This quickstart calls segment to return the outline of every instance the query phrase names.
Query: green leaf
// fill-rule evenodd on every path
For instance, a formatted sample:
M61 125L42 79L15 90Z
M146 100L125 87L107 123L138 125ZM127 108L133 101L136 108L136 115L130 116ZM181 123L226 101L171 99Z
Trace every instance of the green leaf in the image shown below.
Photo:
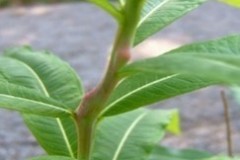
M144 73L140 73L135 75L128 77L119 84L111 96L102 114L105 116L115 115L120 113L129 111L147 105L179 95L186 93L205 87L215 83L212 81L207 81L199 76L194 76L187 74L166 74Z
M137 31L135 39L135 45L139 44L141 42L145 39L164 28L165 27L184 15L190 11L196 8L200 5L207 0L147 0L146 3L142 13L142 17L138 25Z
M240 160L240 158L238 157L231 158L226 156L217 156L212 158L206 159L203 160Z
M5 65L4 75L7 82L12 82L18 85L23 86L34 89L43 95L47 98L50 98L63 104L70 110L74 111L80 103L83 92L82 87L78 78L76 74L69 65L49 53L45 52L37 52L25 47L23 48L17 48L8 50L6 56L15 62L10 65ZM25 114L23 116L27 125L35 136L40 144L49 154L56 155L63 155L72 157L76 157L77 147L76 141L77 137L76 132L74 121L71 117L57 118L51 118ZM0 63L0 67L2 66Z
M112 94L102 114L106 116L113 115L125 112L147 105L179 95L193 91L210 85L219 84L225 82L239 82L239 72L240 68L236 67L232 67L232 64L228 62L229 57L238 67L240 65L239 61L240 51L240 36L232 36L230 37L224 38L212 41L198 43L192 44L173 50L166 54L149 60L136 62L126 67L121 73L131 71L131 74L120 83ZM201 59L202 54L217 57L214 61L211 59ZM188 60L184 60L184 56L189 56ZM173 56L170 61L167 61L169 57ZM200 61L201 63L196 63L196 61ZM218 59L219 57L219 61L215 61Z
M166 130L172 133L176 134L180 134L181 133L180 124L180 120L179 113L176 109L175 113L173 109L172 114L172 116L171 121L166 128Z
M213 55L217 54L228 55L239 55L240 47L240 36L238 35L232 35L234 36L229 36L221 38L214 40L206 41L202 42L198 42L186 45L176 49L172 50L166 54L171 54L175 53L177 54L180 52L188 53L189 54L193 53L196 54L207 53Z
M47 97L50 97L62 103L72 110L75 110L80 103L82 97L83 91L81 84L78 77L71 67L66 63L61 60L48 52L42 52L34 51L25 47L21 48L16 48L10 49L5 52L5 56L15 61L15 67L21 68L22 72L14 74L8 75L11 74L7 71L15 72L11 66L7 65L8 68L5 69L3 74L8 76L7 80L11 82L16 83L23 86L30 87L27 83L33 84L30 86L42 93ZM12 69L12 71L9 70Z
M72 112L63 105L52 99L51 98L47 98L43 96L34 90L12 84L4 83L0 82L0 108L4 108L21 112L29 113L47 116L58 117L64 116L68 116L72 115Z
M153 152L148 160L204 160L213 157L213 155L209 153L201 151L185 149L186 150L177 150L172 148L168 148L161 146L157 146L154 150Z
M32 115L27 114L29 115L24 114L23 116L25 121L27 125L31 131L35 136L37 140L46 152L51 155L61 155L68 156L74 158L77 156L77 136L74 119L68 117L62 118L41 117L40 116Z
M232 6L239 7L240 7L240 1L238 0L218 0L222 2L223 2Z
M30 160L77 160L69 157L57 156L39 156L41 157L37 157L29 159Z
M172 53L165 54L157 57L148 59L133 63L124 68L122 72L129 73L147 72L152 73L167 73L178 74L187 73L195 76L197 75L213 80L219 81L219 83L226 83L230 84L239 83L240 77L240 63L239 36L234 37L230 37L221 39L216 41L212 41L208 43L200 43L200 45L195 44L178 49L172 51ZM222 48L220 44L224 44L226 48ZM209 52L207 48L210 48Z
M139 110L123 114L116 116L104 118L99 124L97 130L96 134L95 143L92 152L92 160L121 160L125 159L138 160L145 160L153 150L155 145L163 138L166 129L171 122L177 111L150 110L144 109Z

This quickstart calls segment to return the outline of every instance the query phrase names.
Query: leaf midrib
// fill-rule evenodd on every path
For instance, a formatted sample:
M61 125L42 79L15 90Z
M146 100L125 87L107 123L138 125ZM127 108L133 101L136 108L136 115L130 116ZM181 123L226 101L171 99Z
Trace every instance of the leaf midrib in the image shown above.
M137 26L138 27L140 27L148 17L149 17L158 9L162 6L166 4L169 0L163 0L165 1L161 1L163 2L158 5L147 14L141 19Z
M140 115L130 124L129 128L128 128L120 141L120 142L113 156L112 160L117 160L121 152L121 150L125 147L123 147L125 143L129 137L131 133L138 124L147 114L147 112L144 113Z
M30 102L43 105L48 106L50 108L52 108L56 110L63 111L67 113L72 114L70 111L57 106L55 106L51 104L46 103L32 100L31 99L27 99L22 97L16 97L11 95L1 94L0 95L0 96L7 97L5 98L17 99Z
M59 126L61 132L63 136L63 138L67 146L69 153L71 157L71 158L75 158L74 155L73 151L71 146L67 135L62 123L60 118L56 118L56 120Z
M167 80L174 77L178 76L180 74L174 74L170 76L167 76L163 78L153 81L150 83L148 83L134 90L127 93L120 97L116 100L111 103L103 110L102 114L106 113L109 109L110 109L116 104L122 101L126 98L134 94L135 93L140 91L146 88L156 84L157 83Z

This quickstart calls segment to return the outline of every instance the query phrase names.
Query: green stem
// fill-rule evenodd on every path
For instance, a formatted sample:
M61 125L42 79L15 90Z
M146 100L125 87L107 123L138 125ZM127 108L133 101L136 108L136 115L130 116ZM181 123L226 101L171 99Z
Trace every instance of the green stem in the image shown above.
M117 76L116 74L118 69L127 62L129 58L126 58L125 55L129 54L129 52L125 53L126 52L121 49L121 51L118 49L123 48L118 46L119 42L121 38L121 31L119 31L115 45L110 60L107 71L101 83L93 90L87 94L85 96L82 103L78 109L77 112L78 134L79 132L79 145L78 149L79 157L78 155L79 160L89 160L92 142L97 118L108 98L111 92L115 87L118 81ZM119 52L119 55L115 54Z
M114 89L119 81L117 74L120 68L121 68L129 61L130 57L130 52L132 45L134 36L136 31L136 27L140 17L140 11L144 0L128 0L125 7L124 14L124 19L119 26L118 32L116 38L111 54L107 70L103 79L99 85L93 90L87 93L83 99L81 104L76 111L76 121L77 119L79 137L78 144L79 144L78 151L78 160L90 160L91 155L90 155L93 142L94 133L96 129L96 125L97 119L99 115L104 108L107 101L111 93Z

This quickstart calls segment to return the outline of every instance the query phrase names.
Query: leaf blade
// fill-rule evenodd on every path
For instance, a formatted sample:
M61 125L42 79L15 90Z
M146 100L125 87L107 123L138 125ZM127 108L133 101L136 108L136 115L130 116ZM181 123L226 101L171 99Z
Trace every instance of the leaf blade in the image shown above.
M230 83L237 83L240 77L239 73L240 43L240 36L232 36L228 37L206 42L200 42L184 46L171 51L155 58L146 61L134 62L133 65L138 64L137 70L133 71L130 64L129 70L125 73L124 68L120 74L127 76L117 87L109 99L105 109L102 115L107 116L113 115L125 112L147 105L179 95L193 91L211 85ZM208 70L213 70L213 72L202 75L201 69L208 73ZM155 65L159 67L152 68L151 65ZM232 80L228 78L232 76ZM197 59L198 63L195 63Z
M47 117L45 118L34 115L28 115L24 114L23 116L24 120L31 131L36 137L39 143L49 155L57 155L68 156L73 158L76 157L77 153L77 142L76 140L77 136L75 130L74 120L71 118L65 117L60 119L58 118L53 118Z
M6 51L4 59L8 59L8 61L11 61L11 68L6 64L1 64L0 67L5 78L4 82L11 82L17 85L24 86L33 89L42 94L46 97L53 99L60 102L65 105L68 110L75 110L80 103L83 92L81 84L78 77L71 67L67 64L49 53L45 52L40 52L34 51L29 48L23 47L21 48L14 48ZM64 118L64 122L61 118L49 118L27 114L24 114L23 117L25 122L37 139L40 144L49 154L54 155L61 155L73 157L76 157L77 144L75 142L77 138L75 124L74 120L69 117ZM38 133L48 133L46 137ZM8 71L17 71L22 70L18 73ZM51 143L53 145L48 145Z
M109 116L125 112L136 109L143 106L147 105L176 96L193 91L197 89L205 87L216 83L213 81L207 81L199 76L192 77L187 74L171 74L139 73L141 74L134 75L127 78L119 84L109 99L104 111L102 113L103 116Z
M157 146L148 160L156 160L160 159L169 160L202 160L207 159L213 157L213 155L209 153L201 151L193 150L187 150L189 149L182 150L178 150L161 146Z
M0 104L1 108L4 108L13 110L21 112L36 114L40 115L58 117L62 116L71 115L72 113L71 111L66 108L62 105L56 102L56 101L42 96L33 90L13 85L12 84L0 83ZM18 104L17 106L15 105Z
M194 9L207 0L190 0L192 1L186 0L148 0L146 3L142 13L142 17L138 25L137 32L135 38L135 45L139 44L142 41L165 27L170 24L177 19L181 17L190 11Z
M112 117L104 118L100 123L97 132L95 142L92 153L92 160L106 160L104 159L113 160L127 159L136 160L140 160L145 159L152 150L154 145L161 139L164 135L165 130L172 119L176 113L175 111L153 111L145 109L135 111ZM111 133L111 136L108 135Z
M56 100L64 103L64 104L74 110L79 104L81 100L83 92L82 86L78 77L71 67L66 63L61 60L48 52L42 52L34 51L28 48L16 48L10 49L5 52L5 56L21 63L28 69L33 73L32 75L38 83L38 89L47 96L49 96ZM26 85L23 82L22 85ZM38 56L38 58L35 57Z
M69 157L57 156L39 156L41 157L37 157L29 159L30 160L77 160Z
M202 76L211 78L212 79L216 79L223 83L238 83L239 79L239 73L240 50L239 46L240 38L239 36L231 36L229 37L220 39L213 41L198 44L188 45L175 50L171 51L166 54L153 58L139 62L134 63L129 65L131 67L126 67L129 73L135 70L135 69L141 72L146 72L159 73L163 72L172 73L188 73L197 75L198 74ZM225 44L225 47L221 47L220 43L221 44Z

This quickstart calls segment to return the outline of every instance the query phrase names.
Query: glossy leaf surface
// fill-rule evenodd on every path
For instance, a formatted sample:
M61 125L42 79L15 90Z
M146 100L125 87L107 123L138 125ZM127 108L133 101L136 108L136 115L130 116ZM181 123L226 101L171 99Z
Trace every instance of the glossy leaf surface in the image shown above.
M117 116L104 118L100 123L98 127L96 135L95 142L92 154L92 160L121 160L125 159L138 160L145 160L153 150L155 145L163 138L165 131L172 121L177 115L177 111L165 111L153 110L141 109L135 111L123 114Z
M155 33L159 31L176 20L177 19L181 17L190 11L196 8L204 2L207 0L147 0L145 4L145 6L142 12L142 16L140 21L138 25L137 31L135 39L135 45L136 45Z

